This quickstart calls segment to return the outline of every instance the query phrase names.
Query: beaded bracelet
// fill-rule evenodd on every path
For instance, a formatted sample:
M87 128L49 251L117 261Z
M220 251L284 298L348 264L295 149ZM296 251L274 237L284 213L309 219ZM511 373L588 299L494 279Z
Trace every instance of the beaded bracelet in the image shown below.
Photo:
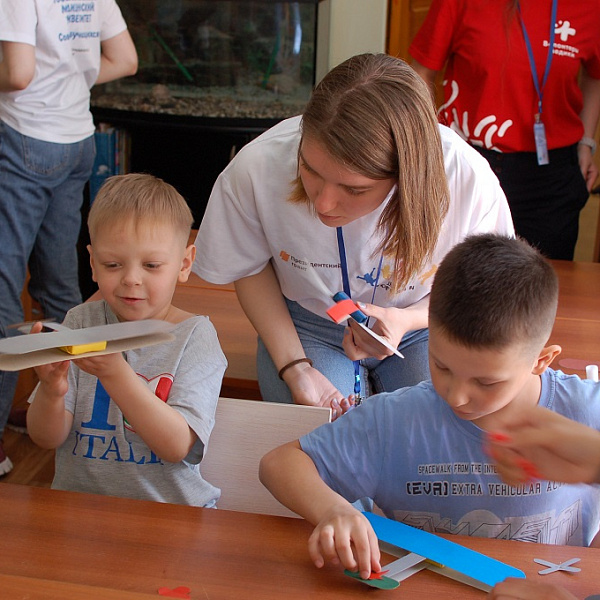
M303 363L308 363L312 368L313 364L313 361L306 357L297 359L290 362L281 368L278 373L279 378L283 381L283 375L286 370L298 364Z
M592 155L595 153L597 145L595 139L594 139L590 137L585 137L584 135L578 143L590 147Z

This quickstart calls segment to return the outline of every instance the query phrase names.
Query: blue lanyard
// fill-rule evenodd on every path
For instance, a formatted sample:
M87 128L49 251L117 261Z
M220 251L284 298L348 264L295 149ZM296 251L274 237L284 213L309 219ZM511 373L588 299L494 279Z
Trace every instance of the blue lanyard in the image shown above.
M555 32L554 32L556 20L558 0L553 0L552 7L550 25L549 44L545 70L541 85L538 77L531 43L523 20L520 3L517 4L520 23L527 49L529 62L534 84L538 97L538 119L542 112L543 90L548 77L552 60L554 43Z
M351 298L350 284L349 279L347 264L343 234L341 227L337 227L336 230L338 247L340 259L340 263L342 279L343 290L348 297ZM356 398L360 401L361 384L360 379L360 361L353 361L355 377L354 390ZM381 271L383 257L382 253L379 263L375 280L371 303L373 303L375 296Z

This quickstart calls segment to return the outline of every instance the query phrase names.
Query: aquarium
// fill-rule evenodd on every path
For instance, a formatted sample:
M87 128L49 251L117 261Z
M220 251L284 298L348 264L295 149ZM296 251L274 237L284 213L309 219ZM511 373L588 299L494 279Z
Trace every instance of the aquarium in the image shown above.
M314 0L281 2L270 0L118 0L138 52L140 68L135 76L94 87L92 91L92 108L187 117L279 120L302 112L315 82L315 57L318 2Z

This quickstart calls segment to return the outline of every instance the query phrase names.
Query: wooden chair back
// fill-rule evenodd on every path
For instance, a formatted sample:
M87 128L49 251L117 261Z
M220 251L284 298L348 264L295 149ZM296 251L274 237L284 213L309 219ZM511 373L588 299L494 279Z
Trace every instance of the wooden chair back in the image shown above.
M279 503L259 481L258 470L261 458L271 449L298 438L331 419L331 410L327 408L227 398L221 397L218 401L215 424L200 468L203 478L221 489L221 497L217 505L220 509L275 515L297 517L297 515Z

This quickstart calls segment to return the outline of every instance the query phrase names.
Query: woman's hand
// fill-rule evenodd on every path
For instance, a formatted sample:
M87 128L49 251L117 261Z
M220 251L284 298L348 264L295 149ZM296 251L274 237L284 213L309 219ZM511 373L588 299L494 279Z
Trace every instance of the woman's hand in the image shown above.
M380 554L377 537L365 516L348 504L335 506L327 512L319 522L311 535L308 542L309 554L315 565L320 568L327 562L334 564L341 564L347 569L354 572L359 571L361 577L367 579L372 571L377 572L381 571Z
M414 320L414 314L411 313L411 309L383 308L375 305L359 303L360 309L374 322L372 330L386 340L392 347L397 348L405 334L413 328ZM353 360L359 360L371 357L382 360L393 354L391 350L387 348L366 332L350 318L349 325L344 332L343 347L348 357Z
M593 186L598 176L598 168L594 162L592 152L589 146L582 144L578 144L577 148L578 154L578 160L582 175L585 179L588 192L591 192Z
M286 370L283 377L290 390L293 399L295 404L330 407L332 411L332 420L334 420L349 410L354 404L354 399L352 395L347 398L319 371L306 363L300 363Z

